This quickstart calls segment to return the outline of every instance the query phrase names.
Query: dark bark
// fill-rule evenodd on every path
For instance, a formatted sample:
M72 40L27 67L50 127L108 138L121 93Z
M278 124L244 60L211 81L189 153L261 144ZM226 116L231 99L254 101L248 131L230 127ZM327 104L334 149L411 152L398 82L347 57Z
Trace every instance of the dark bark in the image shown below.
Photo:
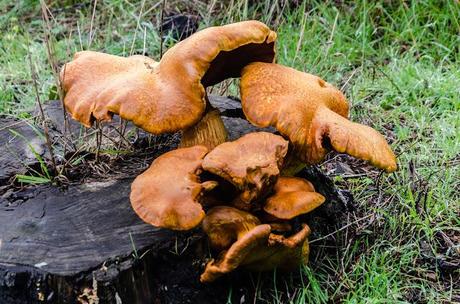
M129 196L131 179L87 183L83 185L70 187L65 192L50 186L35 187L29 191L23 200L4 198L0 205L0 301L17 295L19 303L34 299L38 300L44 296L59 302L65 302L80 297L84 292L84 288L91 283L94 275L102 276L106 278L116 277L115 272L132 268L136 259L132 253L136 251L142 253L148 246L153 252L170 246L174 239L174 234L168 231L155 228L142 222L133 212L129 203ZM144 295L143 276L139 275L140 282L128 280L125 284L128 290L139 290L139 299L149 296L148 292ZM100 292L105 295L107 289L102 285Z

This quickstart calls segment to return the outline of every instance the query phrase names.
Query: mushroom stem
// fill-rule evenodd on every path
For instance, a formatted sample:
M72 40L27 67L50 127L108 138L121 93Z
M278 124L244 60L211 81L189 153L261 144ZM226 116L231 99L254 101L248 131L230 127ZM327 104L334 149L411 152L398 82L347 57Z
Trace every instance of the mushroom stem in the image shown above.
M201 145L205 146L210 150L227 140L227 131L218 110L211 106L208 100L205 113L201 120L196 124L182 132L182 136L180 144L180 148L187 147L197 145Z

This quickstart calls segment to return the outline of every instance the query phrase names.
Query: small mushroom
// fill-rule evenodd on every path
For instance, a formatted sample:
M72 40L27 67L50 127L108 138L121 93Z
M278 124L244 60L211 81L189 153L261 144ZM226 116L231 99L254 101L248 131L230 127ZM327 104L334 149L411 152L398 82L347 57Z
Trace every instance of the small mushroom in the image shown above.
M263 208L265 212L279 219L291 219L302 214L310 212L322 204L325 200L324 196L316 192L313 185L308 181L304 179L296 177L279 177L279 178L273 189L275 193L267 199Z
M203 230L208 236L211 247L215 250L220 251L228 249L235 241L242 238L247 233L255 227L261 224L258 218L247 212L245 212L235 208L227 206L217 206L208 211L202 223Z
M342 153L346 153L357 158L367 161L371 164L388 172L395 171L397 167L395 156L384 137L372 128L348 120L349 105L345 97L340 91L317 76L301 72L291 68L271 63L261 63L257 62L247 66L242 70L241 89L243 111L250 122L260 127L273 126L283 135L289 138L293 145L295 154L300 160L308 164L315 164L322 160L330 148Z
M309 227L305 225L299 232L287 238L283 236L271 233L270 225L264 224L259 224L249 213L230 207L215 207L209 211L203 223L203 228L210 238L211 244L214 248L224 248L228 247L228 250L221 252L217 261L213 259L207 263L205 270L200 278L200 282L211 282L223 275L232 271L241 266L251 270L261 271L265 271L277 268L284 270L291 270L308 261L309 249L307 239L310 233ZM228 245L236 236L236 240L229 248Z
M230 77L239 77L242 68L252 61L273 62L275 53L274 46L276 35L263 23L256 21L246 21L228 25L207 28L178 43L166 52L159 63L147 57L136 55L127 58L89 51L76 53L73 60L63 67L60 75L62 87L65 93L64 104L73 118L90 128L94 120L103 121L110 120L114 114L119 114L121 118L133 121L134 124L148 132L155 134L184 130L181 146L204 145L211 148L226 140L227 133L217 110L212 107L207 99L205 88Z
M206 155L203 162L203 169L221 177L233 184L241 193L233 203L237 208L250 211L252 202L257 200L268 194L279 176L283 161L288 149L288 142L280 136L265 132L256 132L247 134L232 142L227 142L219 145Z
M205 215L201 203L203 193L212 189L218 184L214 181L208 181L201 183L198 176L202 169L202 160L208 151L207 147L201 146L196 146L192 147L179 149L168 152L158 157L145 172L138 176L136 178L132 184L130 198L132 206L134 210L142 220L154 226L176 230L189 230L200 224Z
M309 251L308 237L311 233L309 226L303 223L301 230L294 234L288 237L271 233L268 242L268 247L264 248L259 248L259 254L253 254L259 258L245 265L245 268L254 271L267 271L276 268L283 271L293 271L301 265L305 265L308 261L310 249Z

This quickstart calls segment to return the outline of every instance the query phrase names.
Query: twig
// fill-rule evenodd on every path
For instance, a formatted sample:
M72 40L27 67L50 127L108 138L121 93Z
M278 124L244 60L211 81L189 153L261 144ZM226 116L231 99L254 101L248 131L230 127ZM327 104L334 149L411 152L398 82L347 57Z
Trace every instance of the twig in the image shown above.
M144 27L143 42L143 50L142 55L145 56L146 50L146 38L147 32L146 32L147 30L145 26Z
M63 166L63 168L65 168L72 162L73 158L79 154L85 147L86 146L82 145L76 149L73 153L66 161Z
M82 51L84 50L83 45L81 33L79 22L77 20L77 30L79 39L80 49Z
M339 12L337 11L333 26L331 32L330 36L327 42L326 52L325 53L325 58L329 53L329 51L333 43L333 39L337 23L339 15Z
M376 185L378 193L377 206L380 206L380 204L382 200L382 194L381 183L382 177L385 172L384 170L380 170L379 175L378 173L377 181Z
M36 74L34 69L33 66L30 49L29 40L27 45L28 49L28 56L31 73L32 80L37 102L39 108L40 114L42 121L45 138L46 144L48 148L50 155L51 160L53 167L53 171L55 175L57 172L57 168L53 149L49 136L49 132L48 127L46 123L46 119L44 111L41 103L39 94Z
M356 73L357 72L359 68L357 68L353 70L351 74L346 81L342 86L339 90L343 92L345 88L348 84L349 82Z
M332 175L329 175L333 177L338 176L344 179L356 178L365 176L369 176L369 174L367 173L357 173L355 174L347 174L343 175L339 174L330 174Z
M55 59L54 52L53 48L50 42L51 34L51 28L49 18L49 14L48 16L49 11L44 1L45 0L40 0L41 7L42 13L42 19L44 23L43 28L44 26L45 35L44 35L47 53L49 63L51 67L53 75L58 92L59 98L60 98L63 111L64 129L64 136L68 135L67 134L68 128L68 123L66 109L64 103L64 92L62 89L57 66L57 63ZM63 78L65 78L65 66L64 69ZM66 152L64 149L64 155Z
M26 122L24 121L28 120L25 118L7 125L0 127L0 131L6 130L11 128L11 127L21 124ZM32 120L38 117L38 115L32 117L30 117L30 120Z
M365 219L369 218L374 215L372 214L370 214L366 216L361 218L338 229L333 232L326 235L308 242L311 244L327 238L339 232L344 230L349 227Z
M93 28L94 20L96 11L97 1L99 0L94 0L94 4L92 14L90 25L90 30L88 40L88 50L91 46L93 37Z
M166 2L166 0L163 0L162 5L160 19L160 61L163 55L163 27L164 17L164 13Z
M131 55L133 55L135 44L137 37L138 28L140 27L140 21L142 17L143 13L143 11L145 4L145 0L143 0L141 4L141 9L140 7L139 15L137 19L136 29L135 30L133 40L131 45L130 54Z
M449 237L441 230L438 231L438 232L442 237L446 243L460 255L460 249L459 245L455 245Z
M118 147L116 148L121 149L122 142L124 141L125 143L128 147L131 145L129 141L125 138L125 134L127 126L127 121L124 120L120 118L120 124L118 128L114 128L114 130L119 136Z
M265 22L266 24L270 24L273 17L273 14L275 10L278 6L278 1L274 1L276 2L272 4ZM243 3L245 4L244 12L244 18L247 19L248 3L248 1L247 0Z
M97 130L96 137L96 145L97 145L96 149L95 158L96 163L100 162L99 161L99 158L100 150L102 142L102 130L100 126L100 122L96 120L96 126Z
M152 6L147 10L145 11L144 15L148 15L148 14L159 6L163 1L161 0L159 1Z
M401 89L400 88L389 75L384 72L379 66L375 66L375 68L385 76L390 82L398 92L400 95L404 95Z
M212 12L214 9L215 3L216 5L217 0L213 0L211 3L210 7L209 7L207 16L203 19L205 19L206 26L209 26L209 21L211 17Z
M278 30L280 23L280 21L283 16L284 11L289 0L285 0L284 2L283 0L283 4L279 13L274 23L273 27L275 31L279 31Z
M295 54L294 56L291 64L294 65L295 60L296 60L302 44L303 37L304 37L306 22L309 12L305 13L304 12L301 24L301 30L297 44Z

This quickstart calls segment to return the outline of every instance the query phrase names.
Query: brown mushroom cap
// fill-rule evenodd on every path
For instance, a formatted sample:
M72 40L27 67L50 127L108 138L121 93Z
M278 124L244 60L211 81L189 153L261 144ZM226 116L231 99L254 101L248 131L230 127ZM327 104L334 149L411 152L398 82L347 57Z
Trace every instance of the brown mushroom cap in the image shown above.
M267 199L263 209L266 212L280 219L291 219L299 215L307 213L313 210L322 204L325 200L324 196L316 192L312 184L308 181L304 179L296 177L279 177L279 178L273 189L275 193Z
M219 82L229 77L239 76L242 67L252 61L272 62L274 57L274 41L277 35L264 24L256 21L248 21L205 29L180 42L165 53L160 63L144 56L133 56L126 58L96 52L86 51L77 53L72 61L68 63L62 68L60 77L62 86L66 94L64 100L65 106L74 119L89 127L96 120L110 120L114 114L118 114L124 119L133 121L134 124L151 133L157 134L182 130L195 125L202 117L206 107L205 87Z
M271 190L279 175L283 161L288 149L288 142L280 136L265 132L256 132L247 134L232 142L227 142L218 146L213 150L204 158L203 165L204 170L208 171L225 179L235 185L241 193L238 200L242 203L238 204L238 208L247 210L250 209L250 203Z
M288 238L270 233L271 230L270 225L264 224L254 226L256 222L247 222L244 220L237 224L239 233L237 239L227 251L222 252L217 260L211 260L206 266L205 270L200 278L200 282L211 282L221 276L234 270L238 267L243 266L252 270L263 271L273 269L278 267L283 270L290 270L299 265L307 262L309 250L308 245L307 238L310 233L310 229L306 225L296 234ZM220 229L221 222L232 222L232 218L236 213L238 218L245 219L250 218L250 214L230 207L225 207L225 209L216 209L210 217L206 224L210 227L215 226L219 227L211 231L215 234L222 234L222 238L229 241L227 229ZM212 236L208 234L211 238L218 239L217 235ZM243 228L244 223L250 224ZM234 231L234 225L229 230ZM237 211L228 211L232 209Z
M198 32L178 43L164 54L160 64L160 73L166 73L181 90L194 93L200 91L201 99L204 98L204 87L211 86L231 77L240 77L242 68L252 62L273 62L275 54L274 45L276 38L276 33L272 31L262 22L251 20L221 26L209 27Z
M151 133L158 134L165 132L172 132L195 123L201 116L205 108L203 101L180 102L180 106L170 100L175 97L176 92L171 92L169 87L161 83L157 70L159 63L147 57L137 55L126 58L92 51L83 51L75 54L74 60L66 64L61 70L60 79L65 94L64 103L71 116L89 128L94 120L103 121L111 120L114 113L120 115L123 119L131 120L139 127Z
M205 215L200 202L203 192L210 190L218 184L214 181L200 182L198 175L201 171L201 163L208 150L203 146L194 146L194 147L178 149L166 153L157 158L146 171L137 177L132 184L130 198L132 206L135 211L141 219L148 223L158 227L167 228L177 230L186 230L191 229L200 224Z
M210 209L207 213L202 224L203 231L207 234L212 248L216 250L224 250L229 248L233 243L255 227L260 224L258 218L248 213L232 207L224 206L220 206Z
M270 225L265 224L263 225L258 225L245 234L226 251L223 252L217 261L213 260L207 263L205 270L200 277L200 281L204 283L207 282L211 282L215 280L219 277L234 270L238 267L244 265L246 258L258 253L257 247L265 248L270 234Z
M316 76L298 71L294 69L271 63L253 63L243 68L241 83L242 104L244 112L250 122L260 127L274 126L282 134L288 137L293 144L297 157L309 164L313 164L322 160L328 151L328 141L334 150L351 155L369 162L376 167L392 172L397 169L395 156L383 136L371 128L348 120L349 105L342 93L331 85Z

